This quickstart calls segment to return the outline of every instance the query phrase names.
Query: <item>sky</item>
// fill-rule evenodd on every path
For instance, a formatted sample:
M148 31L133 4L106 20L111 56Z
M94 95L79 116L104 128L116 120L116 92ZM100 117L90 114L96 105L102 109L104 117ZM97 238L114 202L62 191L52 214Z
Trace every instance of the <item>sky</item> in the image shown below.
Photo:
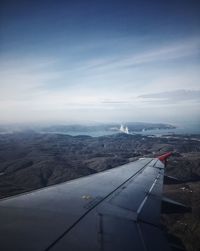
M193 122L200 125L200 85L199 81L200 73L200 2L192 0L156 0L124 1L112 0L69 0L39 0L3 0L0 4L0 123L22 123L45 122L50 123L111 122L144 121L149 122L188 123Z

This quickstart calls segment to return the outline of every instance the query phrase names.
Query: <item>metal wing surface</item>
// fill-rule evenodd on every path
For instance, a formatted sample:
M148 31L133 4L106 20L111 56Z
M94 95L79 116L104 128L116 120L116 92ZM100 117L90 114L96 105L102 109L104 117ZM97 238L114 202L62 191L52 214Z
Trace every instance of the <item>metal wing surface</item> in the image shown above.
M28 193L4 199L0 201L0 240L1 250L17 251L30 250L38 251L43 250L60 251L64 250L75 251L88 251L92 250L111 251L133 250L140 251L151 251L170 250L162 232L159 228L160 211L161 207L162 191L164 171L164 164L158 158L144 158L104 172L103 172Z

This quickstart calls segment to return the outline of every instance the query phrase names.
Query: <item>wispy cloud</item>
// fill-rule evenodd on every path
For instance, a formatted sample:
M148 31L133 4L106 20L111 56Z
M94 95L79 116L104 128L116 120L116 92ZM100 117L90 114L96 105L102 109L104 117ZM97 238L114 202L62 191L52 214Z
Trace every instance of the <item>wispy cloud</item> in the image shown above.
M87 60L84 63L79 69L92 70L108 70L131 67L145 65L151 63L157 63L166 61L179 59L191 56L197 56L200 52L200 39L199 37L184 41L178 41L175 43L173 43L143 51L137 52L138 51L133 52L129 52L129 54L118 57L117 56L110 58L106 57L102 58Z
M69 62L62 59L39 57L34 56L15 59L2 59L0 62L0 104L1 120L9 119L14 120L19 116L25 120L29 115L30 119L32 115L41 119L46 117L57 118L60 116L68 116L72 118L76 116L89 118L92 116L102 118L106 116L110 119L115 115L123 118L133 116L140 118L140 115L145 117L149 116L148 111L153 106L174 104L178 104L184 101L190 103L196 103L199 97L198 87L198 73L197 66L189 65L188 70L166 68L175 60L183 58L185 63L186 57L195 57L199 50L199 39L194 39L183 43L169 44L166 46L157 46L157 48L147 49L135 51L118 56L108 55L88 56L84 59L82 58L78 61ZM160 69L157 67L161 61L167 63ZM189 82L190 91L180 90L180 86L186 90ZM179 91L171 92L175 89Z
M104 99L100 102L103 104L127 104L130 102L126 100L122 100L118 99L120 100L114 99Z
M2 59L0 62L0 77L1 81L0 88L0 100L26 100L31 98L32 96L37 95L42 91L43 87L50 81L56 81L60 76L60 74L54 70L55 71L51 71L52 66L56 63L52 59L36 58L29 58L29 60L25 58L20 59L7 59L9 60Z
M170 104L179 103L187 101L188 102L195 102L200 103L200 90L176 90L174 91L170 91L158 93L154 93L142 95L141 94L138 98L142 101L152 103L158 103L163 104L161 103Z

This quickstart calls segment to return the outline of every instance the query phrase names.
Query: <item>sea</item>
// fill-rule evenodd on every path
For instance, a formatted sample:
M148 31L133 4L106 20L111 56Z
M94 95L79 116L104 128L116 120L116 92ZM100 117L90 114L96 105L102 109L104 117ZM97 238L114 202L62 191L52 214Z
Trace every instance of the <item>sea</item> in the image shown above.
M136 135L134 134L146 135L150 135L160 137L158 136L167 135L187 135L191 134L196 135L200 135L200 124L187 124L185 125L176 125L176 128L170 129L154 129L150 130L144 129L141 131L130 131L130 134ZM55 131L51 132L36 130L36 132L54 134L59 134L75 136L84 135L95 137L105 136L120 133L120 131L114 130L107 130L87 131L64 131L66 132L60 131ZM11 131L9 132L0 132L0 134L9 134L17 131Z
M167 135L176 135L187 134L185 135L191 134L200 135L200 126L195 124L191 124L193 125L179 126L175 127L177 128L169 129L154 129L150 130L134 131L130 131L130 134L136 135L134 134L146 135L150 135L160 137L158 136ZM94 137L97 137L111 135L119 133L119 131L115 131L111 130L110 131L106 130L100 130L98 131L93 131L89 132L81 131L73 131L61 132L57 131L53 132L50 133L57 134L62 134L69 135L73 136L86 135Z

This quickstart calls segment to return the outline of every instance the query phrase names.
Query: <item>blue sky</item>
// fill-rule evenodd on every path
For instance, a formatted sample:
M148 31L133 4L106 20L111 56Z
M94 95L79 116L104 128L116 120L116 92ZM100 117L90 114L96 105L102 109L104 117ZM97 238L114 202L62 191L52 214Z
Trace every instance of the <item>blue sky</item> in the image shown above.
M200 4L196 1L115 1L79 1L42 1L18 1L8 0L1 2L0 11L1 20L0 33L0 123L19 122L76 122L99 121L142 121L180 123L188 120L199 123L200 101L199 86L200 58L200 18L199 14Z

